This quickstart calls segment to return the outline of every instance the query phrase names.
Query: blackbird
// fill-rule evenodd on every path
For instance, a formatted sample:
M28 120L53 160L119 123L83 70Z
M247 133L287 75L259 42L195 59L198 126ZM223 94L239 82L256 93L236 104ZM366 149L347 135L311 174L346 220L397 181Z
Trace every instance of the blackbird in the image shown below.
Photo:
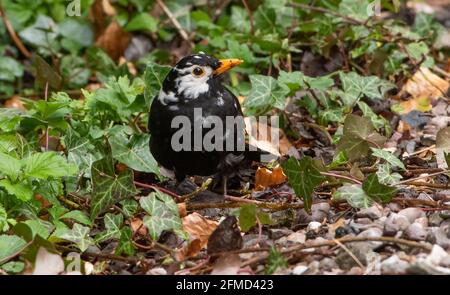
M178 182L182 181L187 175L214 176L224 177L224 189L226 189L226 177L231 174L244 159L249 150L241 147L245 141L245 125L241 108L238 99L220 83L219 76L230 69L242 63L240 59L224 59L220 60L203 53L183 57L168 74L162 84L162 88L153 100L151 107L148 126L151 135L150 144L151 153L159 164L168 170L173 171ZM236 120L231 124L227 124L230 118ZM212 131L217 131L215 136L210 135Z

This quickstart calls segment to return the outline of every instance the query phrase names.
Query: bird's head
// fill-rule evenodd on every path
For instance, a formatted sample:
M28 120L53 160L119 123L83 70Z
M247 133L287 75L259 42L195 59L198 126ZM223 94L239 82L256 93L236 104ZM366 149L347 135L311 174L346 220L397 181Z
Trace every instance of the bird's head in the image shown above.
M186 99L196 99L202 94L210 91L218 84L216 78L223 73L236 66L242 63L243 61L239 59L222 59L220 60L202 53L187 56L181 59L170 72L163 83L163 91L166 95L178 97L182 96Z

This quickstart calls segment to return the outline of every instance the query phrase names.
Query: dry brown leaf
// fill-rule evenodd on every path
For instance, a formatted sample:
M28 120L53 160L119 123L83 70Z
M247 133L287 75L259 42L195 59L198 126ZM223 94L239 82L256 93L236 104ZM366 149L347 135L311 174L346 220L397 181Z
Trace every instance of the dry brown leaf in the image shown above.
M178 208L178 211L181 218L185 217L187 214L187 207L186 203L182 202L184 203L179 203L177 204Z
M112 59L117 61L120 57L124 55L124 53L128 46L131 39L131 34L123 30L121 26L115 21L113 21L98 38L96 42L96 45L105 50Z
M283 171L281 167L276 167L272 169L270 169L263 167L259 167L256 172L255 179L255 191L261 191L267 188L284 183L286 180L286 176Z
M194 240L190 241L188 245L177 251L175 255L175 259L178 261L183 261L189 258L194 257L202 250L201 242L198 238Z
M428 97L416 97L410 99L406 101L403 101L399 103L392 106L392 110L401 115L406 114L414 110L421 112L424 112L431 111L432 107L431 103L431 99Z
M15 95L10 99L5 101L4 103L4 107L7 108L14 108L25 111L26 110L19 96Z
M287 155L291 148L295 149L281 129L273 126L270 126L262 122L257 122L247 117L245 118L246 130L249 137L249 144L253 146L257 147L274 155L278 157L282 155ZM276 140L272 140L272 136L278 134L278 144Z
M335 223L331 224L328 226L328 230L329 234L333 237L335 236L335 232L337 228L342 227L344 227L346 225L345 218L339 218Z
M89 18L94 28L96 39L102 34L108 25L108 21L110 17L116 15L117 13L114 7L110 4L109 0L96 0L91 6L89 12Z
M421 67L405 84L399 94L409 93L412 97L416 98L423 97L427 97L431 99L436 99L442 96L446 93L449 88L449 82L441 78L432 72L427 68Z
M141 236L146 236L148 235L148 231L147 227L144 226L143 223L142 219L138 218L133 218L130 224L133 234L137 234Z
M201 249L206 247L209 238L212 233L218 226L218 222L207 219L198 213L194 212L194 213L188 215L182 218L183 229L189 234L191 241L198 239L200 242Z

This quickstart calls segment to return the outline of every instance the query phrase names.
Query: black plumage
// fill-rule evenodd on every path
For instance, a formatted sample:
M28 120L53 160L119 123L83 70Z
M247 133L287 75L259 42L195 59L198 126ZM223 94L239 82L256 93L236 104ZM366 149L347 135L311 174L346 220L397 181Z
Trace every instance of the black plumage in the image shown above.
M244 138L245 132L241 107L237 98L220 83L219 75L230 68L240 63L240 60L220 60L204 54L194 54L181 59L164 80L161 91L153 100L151 107L148 126L151 135L150 144L151 153L160 165L167 169L174 171L178 181L183 180L186 175L193 175L208 176L216 174L226 175L231 173L244 158L244 151L236 149ZM199 151L194 151L194 122L203 121L209 116L216 116L222 120L224 128L221 144L224 150L207 150L203 147ZM172 120L178 116L186 116L191 123L191 150L185 150L179 151L172 146L172 137L180 129L172 126ZM226 150L226 142L232 132L234 136L234 143L233 150ZM241 124L226 125L226 116L242 120ZM202 138L216 125L212 124L209 128L202 127ZM199 109L203 115L197 114ZM193 110L197 108L197 113Z

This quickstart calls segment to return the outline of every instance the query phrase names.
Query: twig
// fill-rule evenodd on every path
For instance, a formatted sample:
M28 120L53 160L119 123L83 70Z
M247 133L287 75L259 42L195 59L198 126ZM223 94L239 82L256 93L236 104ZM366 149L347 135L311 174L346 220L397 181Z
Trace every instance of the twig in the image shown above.
M175 197L178 201L180 198L181 197L177 194L171 191L164 188L160 187L156 185L140 183L141 182L134 181L134 183L135 185L140 187L149 189L158 190L167 194L173 197Z
M287 6L290 6L296 8L319 12L339 17L353 24L361 25L367 27L368 25L364 22L345 15L339 13L322 7L317 7L299 3L288 3Z
M407 185L420 186L428 187L433 188L442 189L446 189L450 188L450 185L448 184L431 183L421 182L408 182Z
M45 150L48 151L49 145L49 126L47 126L45 136ZM47 103L48 99L48 90L49 84L47 80L45 87L45 100Z
M18 49L25 57L30 58L32 57L32 55L24 45L21 40L16 33L12 25L7 17L5 12L0 2L0 15L10 36Z
M362 184L362 182L358 180L351 177L330 172L320 172L321 175L326 176L332 177L339 178L351 181L358 184Z
M400 181L394 184L394 186L398 185L407 184L411 182L415 182L418 180L424 179L430 177L436 176L441 174L448 173L450 172L450 170L444 170L437 172L426 175L420 176L412 179L408 179L406 180Z
M180 35L190 46L192 49L195 45L191 42L187 33L183 28L176 18L174 17L172 13L164 3L162 0L156 0L156 1L160 7L161 7L168 17L177 30Z
M244 5L245 8L249 17L250 23L251 34L253 35L254 33L254 23L252 11L250 9L246 0L241 0L243 5Z
M183 202L207 190L210 185L212 182L212 178L208 178L205 182L202 183L202 185L192 192L182 196L181 195L179 199L182 203Z
M365 268L361 261L355 256L351 250L338 240L336 239L332 240L347 253L358 265L362 269L364 269Z

